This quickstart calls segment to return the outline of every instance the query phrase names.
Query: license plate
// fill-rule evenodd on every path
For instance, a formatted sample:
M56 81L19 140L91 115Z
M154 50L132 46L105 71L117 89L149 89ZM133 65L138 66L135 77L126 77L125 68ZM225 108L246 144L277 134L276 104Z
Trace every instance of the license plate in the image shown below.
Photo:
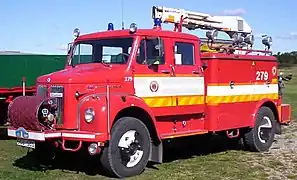
M16 145L17 144L19 146L26 147L30 148L35 149L35 141L23 139L17 139Z
M63 97L63 93L50 93L50 97L54 97L52 98L57 97Z

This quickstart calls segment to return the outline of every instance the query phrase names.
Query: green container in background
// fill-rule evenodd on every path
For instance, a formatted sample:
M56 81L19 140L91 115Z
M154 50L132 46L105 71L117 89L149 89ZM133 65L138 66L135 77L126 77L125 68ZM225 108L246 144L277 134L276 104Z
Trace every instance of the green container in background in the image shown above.
M8 89L22 86L22 78L26 76L26 87L35 86L37 77L43 75L54 72L59 70L64 69L66 60L66 55L33 55L0 55L0 88L8 88Z

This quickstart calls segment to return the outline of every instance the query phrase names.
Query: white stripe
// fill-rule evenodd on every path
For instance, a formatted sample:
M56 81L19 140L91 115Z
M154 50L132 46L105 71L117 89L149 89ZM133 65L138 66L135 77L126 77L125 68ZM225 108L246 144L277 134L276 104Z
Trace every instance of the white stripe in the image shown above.
M77 138L91 139L95 139L95 135L91 134L82 134L68 133L62 133L62 137Z
M61 137L61 133L46 133L45 136L45 138L50 138Z
M32 132L28 132L29 136L28 140L29 139L43 141L47 138L61 137L61 133L42 133ZM62 136L65 137L78 138L95 139L95 135L93 134L85 134L67 133L62 133ZM16 130L12 129L8 129L7 134L12 137L16 137Z
M229 86L208 86L207 89L207 96L223 96L242 95L248 95L267 94L271 94L278 93L278 84L273 84L269 85L235 85L233 89Z
M44 133L28 132L29 136L30 137L26 139L28 139L41 141L45 141L45 138ZM15 137L17 138L16 134L16 130L14 130L8 129L8 136Z
M167 96L172 96L193 95L204 95L204 78L202 77L135 77L134 80L134 84L136 95L140 97L148 97ZM158 83L159 87L158 91L153 93L150 89L150 84L152 81L156 81Z

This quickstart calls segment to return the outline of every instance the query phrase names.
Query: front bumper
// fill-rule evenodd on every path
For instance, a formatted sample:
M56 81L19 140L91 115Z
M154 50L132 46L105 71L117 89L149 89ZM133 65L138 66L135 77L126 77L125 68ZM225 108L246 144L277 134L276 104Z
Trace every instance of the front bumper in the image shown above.
M60 130L50 131L46 131L42 132L34 131L27 130L21 127L17 129L13 127L8 127L7 129L7 133L9 137L13 137L14 138L30 140L37 141L45 141L58 139L65 140L79 141L88 142L102 142L102 145L107 139L107 134L103 133L96 133L81 131Z

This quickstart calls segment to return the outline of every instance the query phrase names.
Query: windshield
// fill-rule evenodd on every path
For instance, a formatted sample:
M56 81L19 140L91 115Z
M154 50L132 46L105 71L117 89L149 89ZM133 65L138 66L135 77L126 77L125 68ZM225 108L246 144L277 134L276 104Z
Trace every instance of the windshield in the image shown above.
M72 57L69 62L69 65L73 65L91 63L95 63L118 64L126 64L128 60L133 41L133 38L110 38L108 39L103 39L91 40L81 41L76 44L74 48Z

